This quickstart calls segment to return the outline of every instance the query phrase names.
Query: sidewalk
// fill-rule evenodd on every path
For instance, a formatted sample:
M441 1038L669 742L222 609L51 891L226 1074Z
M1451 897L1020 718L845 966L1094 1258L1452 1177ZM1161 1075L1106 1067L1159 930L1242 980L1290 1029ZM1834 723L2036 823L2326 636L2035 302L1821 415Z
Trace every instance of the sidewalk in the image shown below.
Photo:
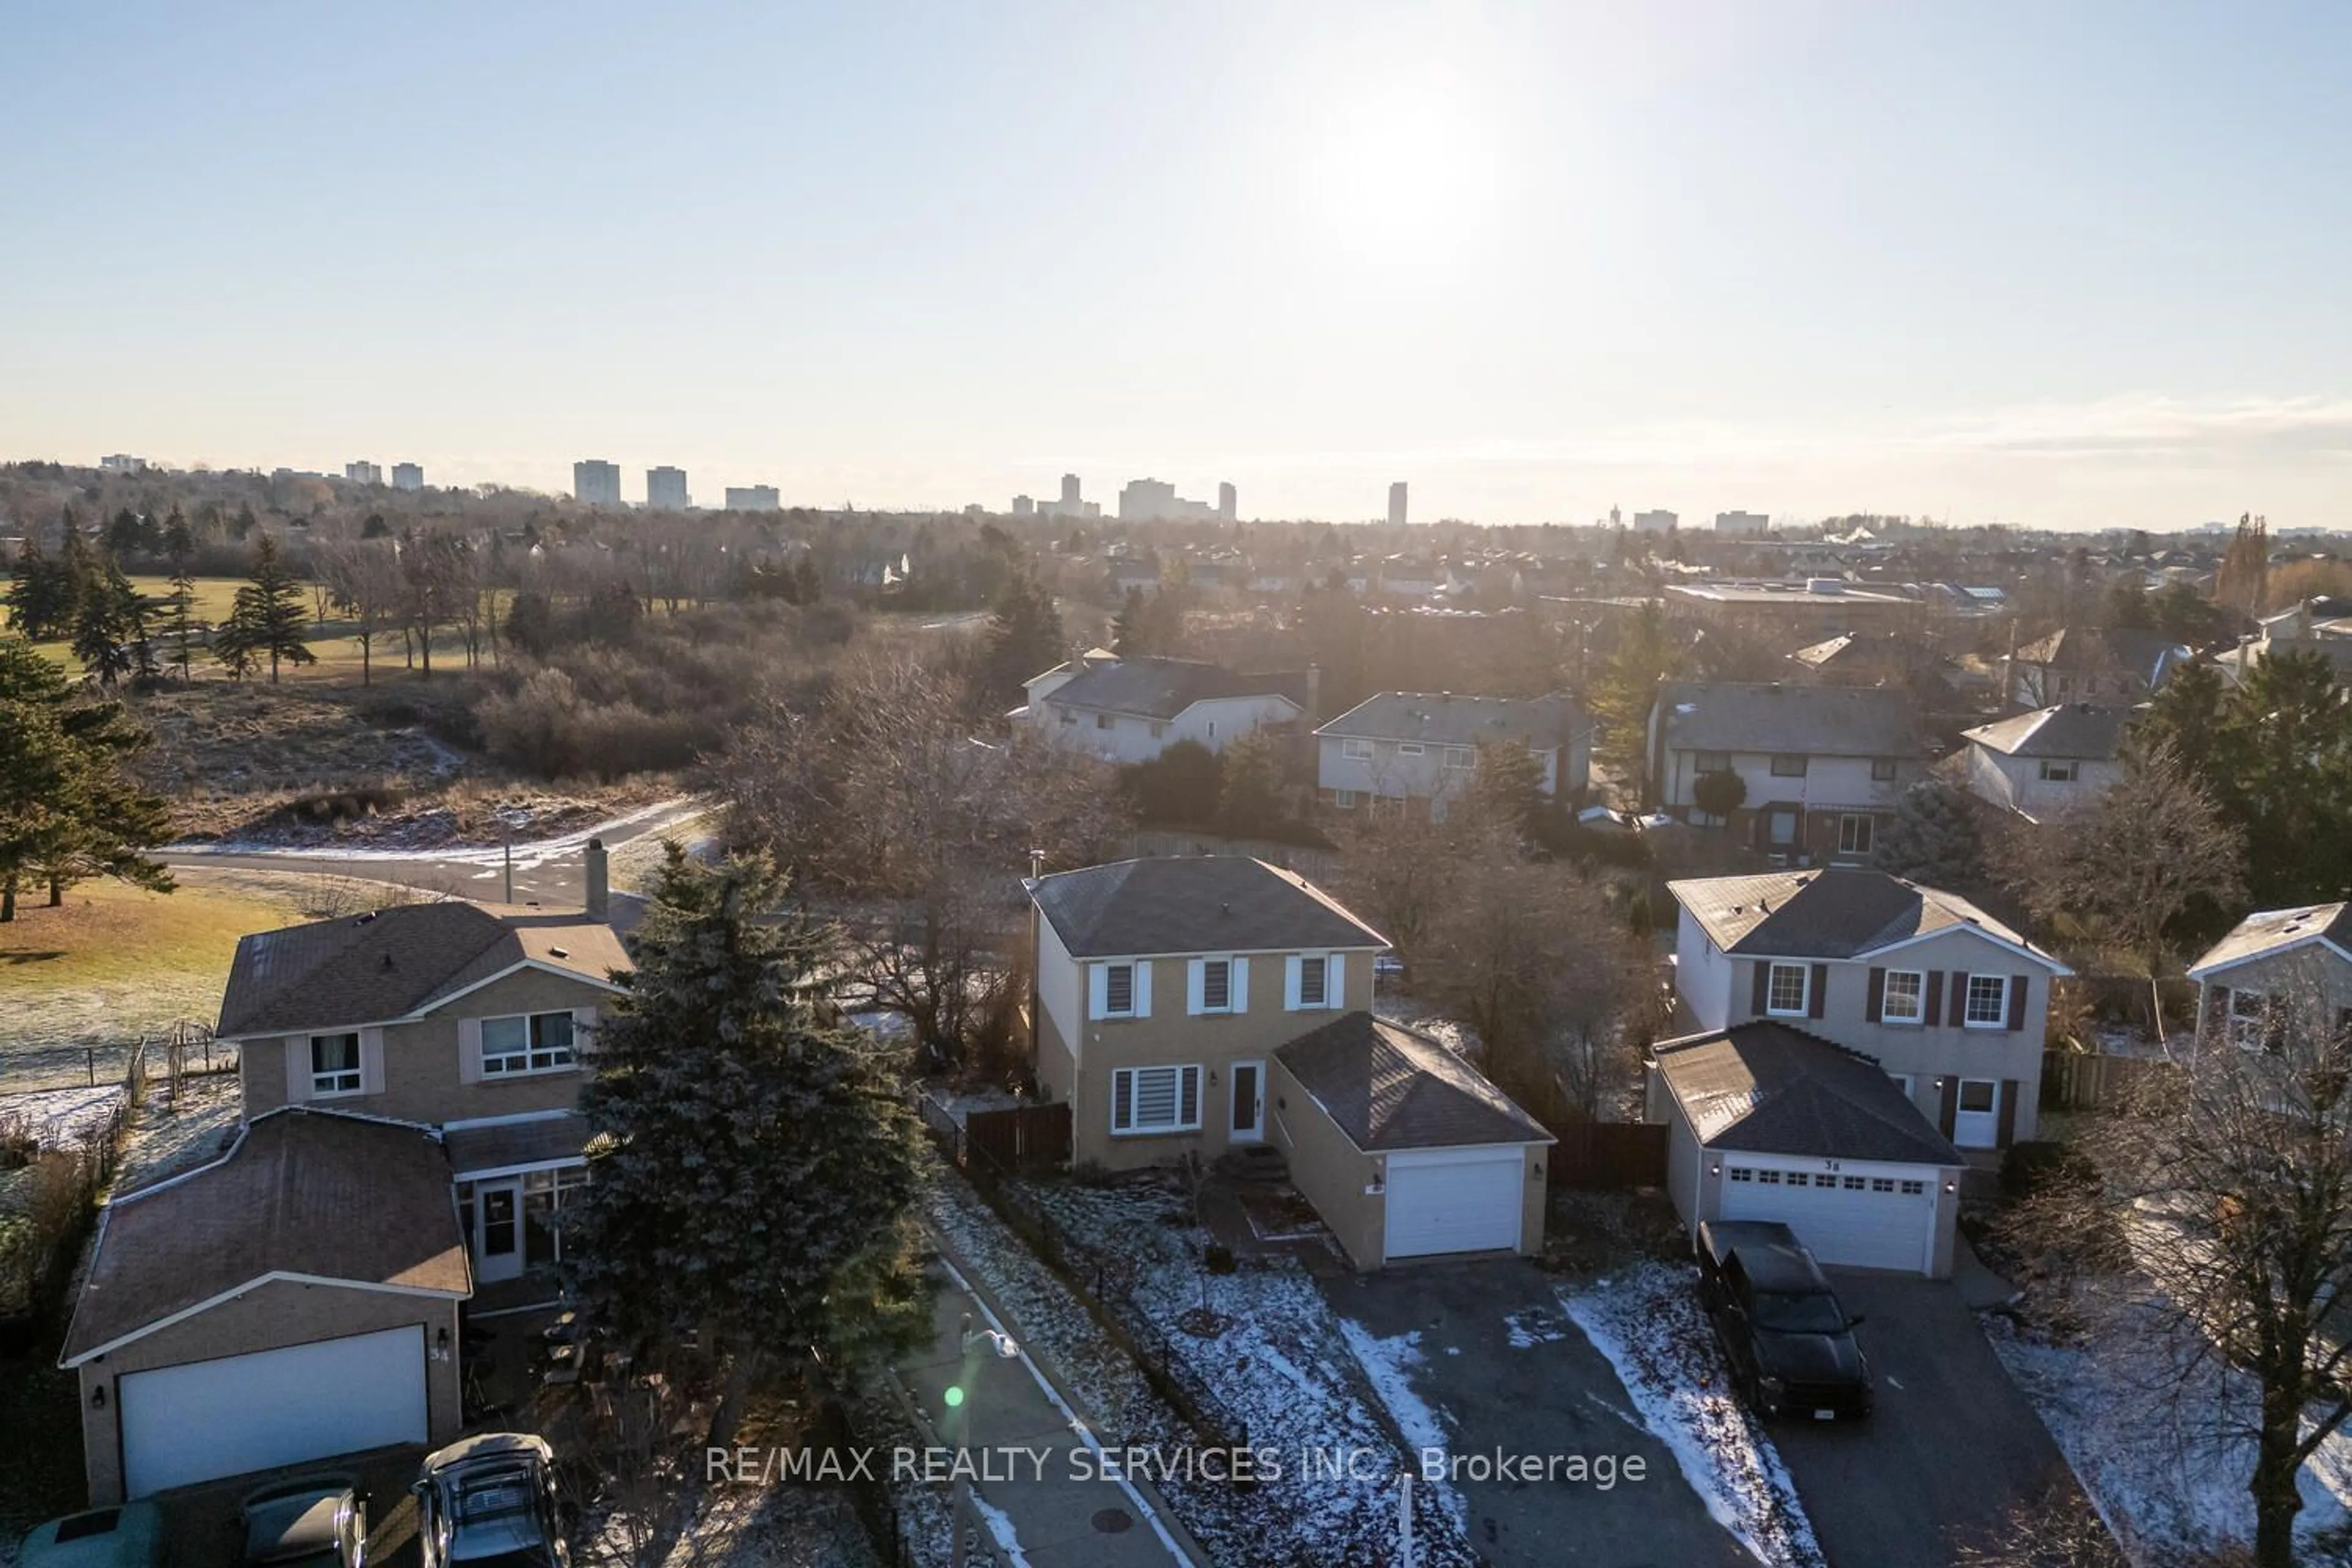
M987 1335L991 1329L1020 1343L1020 1326L1000 1317L954 1256L935 1237L948 1275L934 1301L934 1343L899 1363L899 1375L939 1444L971 1451L972 1513L1009 1568L1193 1568L1206 1562L1153 1490L1142 1480L1106 1479L1100 1447L1061 1391L1024 1346L1016 1356L1004 1357ZM946 1403L950 1386L962 1390L961 1405ZM969 1320L972 1334L966 1349L963 1325Z

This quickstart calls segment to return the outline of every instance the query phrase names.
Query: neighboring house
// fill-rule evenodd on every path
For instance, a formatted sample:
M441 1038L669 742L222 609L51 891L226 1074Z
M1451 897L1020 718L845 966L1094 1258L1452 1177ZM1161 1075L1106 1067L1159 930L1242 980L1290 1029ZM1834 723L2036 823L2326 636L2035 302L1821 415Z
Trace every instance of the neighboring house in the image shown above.
M1898 630L1867 630L1849 633L1802 647L1790 656L1797 668L1797 679L1812 679L1827 685L1901 687L1920 701L1949 702L1956 694L1952 661L1925 637Z
M2079 701L2129 707L2147 700L2177 667L2193 660L2191 648L2153 630L2109 627L2065 627L2019 648L2010 658L2006 688L2009 700L2021 707L2033 709Z
M87 1465L94 1501L351 1451L396 1427L403 1441L445 1441L456 1432L456 1402L437 1394L420 1407L416 1389L455 1381L456 1354L446 1330L453 1304L484 1286L522 1306L551 1299L562 1243L552 1216L585 1181L585 1122L576 1110L596 1019L630 961L603 916L604 848L592 840L587 880L595 915L443 901L257 933L238 942L215 1036L239 1047L244 1129L237 1150L206 1171L118 1197L109 1205L64 1358L83 1378ZM206 1237L208 1263L196 1272L175 1243L182 1230Z
M1034 730L1051 740L1119 764L1150 761L1180 741L1192 740L1214 752L1265 725L1295 725L1307 713L1312 699L1307 679L1287 675L1244 676L1210 663L1150 657L1118 658L1097 663L1090 654L1086 668L1057 681L1055 670L1033 682L1026 717Z
M2243 1048L2260 1048L2270 1031L2282 1026L2290 1013L2318 1019L2337 1027L2352 1026L2352 904L2331 904L2252 913L2199 959L2187 974L2200 985L2198 1026L2200 1034L2226 1033Z
M1318 800L1334 809L1348 810L1391 802L1412 802L1415 810L1440 817L1474 783L1480 744L1523 744L1538 762L1541 794L1561 801L1580 798L1589 783L1591 726L1574 700L1562 692L1528 700L1390 691L1373 696L1318 730Z
M2263 659L2283 652L2315 653L2329 661L2339 685L2352 685L2352 600L2310 596L2287 610L2260 619L2257 631L2215 658L2225 679L2234 685Z
M1988 802L2037 822L2076 805L2093 802L2121 777L2119 743L2133 717L2128 709L2068 702L1965 731L1966 750L1963 780L1970 792Z
M1726 827L1760 852L1804 863L1866 860L1902 791L1925 774L1929 758L1909 695L1889 689L1818 685L1663 682L1648 724L1651 803L1696 826ZM1741 805L1726 817L1713 817L1698 806L1699 779L1715 772L1737 774L1745 787Z
M1433 1041L1370 1017L1373 960L1388 944L1380 934L1303 878L1244 857L1130 860L1033 879L1034 1076L1045 1099L1071 1106L1074 1163L1117 1170L1191 1160L1213 1161L1233 1148L1266 1143L1286 1155L1297 1187L1316 1205L1360 1268L1407 1257L1507 1249L1532 1253L1541 1247L1544 1131L1475 1070Z

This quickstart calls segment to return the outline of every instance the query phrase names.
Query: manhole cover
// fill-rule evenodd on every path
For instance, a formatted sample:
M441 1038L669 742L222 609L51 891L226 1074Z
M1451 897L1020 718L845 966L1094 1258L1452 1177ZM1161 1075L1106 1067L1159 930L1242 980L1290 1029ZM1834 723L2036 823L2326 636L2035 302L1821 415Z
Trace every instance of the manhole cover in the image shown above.
M1091 1524L1097 1532L1108 1534L1123 1533L1132 1529L1134 1524L1132 1517L1123 1509L1113 1507L1101 1510L1092 1516Z

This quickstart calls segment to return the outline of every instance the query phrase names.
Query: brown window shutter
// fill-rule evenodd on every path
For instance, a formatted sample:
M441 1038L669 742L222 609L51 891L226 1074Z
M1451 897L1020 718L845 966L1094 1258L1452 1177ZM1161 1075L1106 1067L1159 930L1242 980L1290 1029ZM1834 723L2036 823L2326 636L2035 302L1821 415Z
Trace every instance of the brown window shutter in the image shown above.
M1761 1016L1767 1012L1769 964L1768 961L1759 960L1753 965L1753 995L1751 1011L1755 1016Z
M1885 975L1885 970L1878 965L1869 969L1866 996L1865 1021L1873 1023L1882 1022Z
M1943 972L1931 971L1926 976L1923 1005L1920 1016L1923 1026L1930 1027L1937 1026L1941 1018Z
M1948 1140L1955 1133L1959 1082L1958 1073L1945 1076L1941 1082L1938 1123L1939 1130Z
M1966 971L1952 973L1948 1011L1945 1021L1951 1026L1965 1026L1966 1013L1969 975Z
M1824 1017L1828 966L1824 963L1815 963L1811 966L1808 1004L1808 1017L1813 1019Z
M2025 1026L2031 975L2013 976L2009 990L2009 1014L2007 1028L2011 1032L2021 1032Z
M2006 1079L2000 1081L1997 1116L1996 1144L2006 1149L2014 1142L2018 1097L2021 1090L2021 1080Z

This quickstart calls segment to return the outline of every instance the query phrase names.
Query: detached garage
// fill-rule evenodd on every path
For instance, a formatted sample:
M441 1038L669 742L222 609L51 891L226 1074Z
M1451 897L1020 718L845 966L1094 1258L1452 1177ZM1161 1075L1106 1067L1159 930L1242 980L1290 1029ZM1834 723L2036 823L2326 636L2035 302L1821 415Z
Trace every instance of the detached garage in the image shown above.
M221 1161L110 1202L62 1360L79 1373L90 1500L100 1505L214 1479L398 1445L435 1446L453 1438L460 1425L457 1347L458 1305L472 1289L440 1143L425 1130L296 1109L258 1118Z
M1669 1121L1668 1187L1677 1210L1691 1231L1706 1219L1780 1221L1826 1265L1889 1269L1945 1279L1950 1272L1961 1156L1874 1059L1790 1026L1760 1020L1657 1046L1653 1068L1651 1115Z
M1553 1140L1536 1121L1443 1044L1366 1013L1356 1012L1279 1047L1269 1070L1273 1136L1288 1158L1292 1181L1318 1210L1360 1269L1426 1258L1540 1250L1543 1237L1546 1148Z

